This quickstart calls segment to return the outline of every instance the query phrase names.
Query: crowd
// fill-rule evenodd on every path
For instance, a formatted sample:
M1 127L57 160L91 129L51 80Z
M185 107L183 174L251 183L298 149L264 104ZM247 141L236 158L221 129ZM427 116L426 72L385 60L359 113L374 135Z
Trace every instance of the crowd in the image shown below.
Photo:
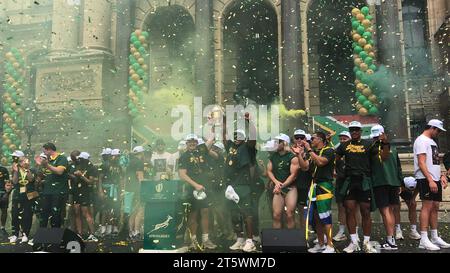
M233 132L233 139L217 142L214 132L205 139L190 133L180 142L176 154L167 153L164 141L160 139L155 142L154 150L136 146L127 156L118 149L104 148L101 153L102 161L97 167L91 162L89 153L75 150L68 157L58 151L53 143L44 144L40 155L30 159L20 151L12 153L13 163L10 168L0 167L0 191L1 233L7 234L5 227L8 215L8 204L11 203L11 232L8 236L11 243L26 243L32 238L31 229L34 217L41 227L67 227L77 232L84 240L96 242L100 236L122 236L141 241L143 234L144 206L140 199L140 183L144 180L182 180L189 195L190 208L185 239L189 248L202 250L218 248L214 240L222 238L235 241L228 249L254 253L260 240L258 203L265 192L271 208L274 228L304 228L307 240L311 229L317 236L315 243L308 251L312 253L336 253L333 242L350 240L344 252L350 253L361 251L358 228L363 231L362 250L368 253L378 252L370 240L372 229L372 213L378 209L383 221L386 241L381 244L381 250L398 250L396 240L404 239L400 225L400 196L408 206L410 227L409 238L419 241L419 248L434 250L450 247L438 234L438 213L443 191L447 186L447 176L450 172L450 155L443 159L448 173L442 173L436 137L444 130L441 120L431 120L414 143L414 177L404 177L396 148L391 145L382 125L373 126L369 139L362 139L362 124L356 121L350 123L347 131L339 132L339 143L333 144L330 136L318 131L310 135L299 129L291 136L280 134L264 144L249 139L247 135L255 135L256 128L247 120L248 129ZM338 207L338 232L332 236L332 204L334 199ZM416 198L419 194L422 205L417 228Z

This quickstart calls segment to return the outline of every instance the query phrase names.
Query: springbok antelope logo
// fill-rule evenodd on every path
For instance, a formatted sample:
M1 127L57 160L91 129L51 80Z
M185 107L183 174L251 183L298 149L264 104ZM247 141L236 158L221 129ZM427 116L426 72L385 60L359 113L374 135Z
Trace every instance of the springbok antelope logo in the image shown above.
M167 228L169 225L170 220L171 220L174 218L169 215L168 215L166 220L163 222L155 225L154 229L147 233L147 234L151 234L151 233L161 229Z

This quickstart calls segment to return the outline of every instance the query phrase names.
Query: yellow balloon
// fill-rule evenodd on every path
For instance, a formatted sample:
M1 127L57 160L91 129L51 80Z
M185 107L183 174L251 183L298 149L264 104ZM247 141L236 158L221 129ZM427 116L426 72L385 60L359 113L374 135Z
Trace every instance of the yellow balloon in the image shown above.
M142 30L140 29L136 29L134 33L137 34L135 35L139 37L142 33Z
M363 116L367 116L368 114L368 112L366 108L363 107L358 110L359 115Z
M13 57L13 53L11 52L7 52L5 55L6 59L7 57L8 59Z
M9 146L10 150L16 150L17 146L16 148L16 145L12 144Z
M139 59L141 56L139 52L137 51L132 55L137 59Z
M137 82L138 86L142 86L141 87L145 84L144 83L142 80L138 80Z
M373 33L373 29L374 28L370 27L365 30L368 32L369 32Z
M355 17L362 12L357 8L353 8L352 11L352 15Z
M368 55L369 56L374 59L375 59L376 56L374 52L369 52Z
M7 79L7 83L8 82L11 84L13 84L15 80L11 77L8 77Z
M374 74L374 71L371 69L369 69L365 72L370 75Z
M355 33L356 34L358 33L354 30L351 31L351 35L352 37Z
M13 123L12 125L11 123L11 128L14 130L18 129L17 128L17 124Z
M136 74L135 70L132 69L129 71L129 75L131 75Z
M134 46L130 48L130 52L133 54L138 51L136 49Z
M372 45L368 44L367 43L364 47L364 50L368 53L370 53L371 52L373 48Z
M362 83L358 83L356 87L357 87L358 90L362 91L365 87L366 86Z
M357 42L361 39L361 35L358 34L354 34L352 37L355 42Z
M21 65L17 62L14 62L13 65L14 68L19 68L20 66Z
M365 18L366 17L362 14L360 13L356 15L356 17L361 23Z
M8 146L12 144L11 140L10 139L6 139L4 142L4 144Z
M131 76L133 80L137 82L140 78L138 74L134 74Z
M367 44L367 43L366 39L362 38L358 40L358 44L363 47Z
M372 93L372 92L370 88L365 88L362 90L362 94L367 97L368 97L373 94Z
M145 62L146 61L142 58L139 58L138 61L139 64L143 65Z
M360 65L360 69L363 71L367 71L368 67L368 65L364 63L361 63Z
M354 60L354 64L357 66L360 66L362 62L362 59L360 58L358 58Z
M360 103L356 103L356 107L355 105L357 111L358 111L363 107Z
M11 106L13 109L17 107L17 104L13 102L12 104L11 102Z
M139 40L142 44L143 43L147 40L146 39L145 37L141 35L140 37L139 35Z
M143 70L146 71L148 70L148 65L147 64L143 64L142 67Z
M364 19L362 22L362 25L367 28L371 26L373 24L369 21L371 20Z
M144 86L141 88L143 92L147 93L148 92L148 88Z
M148 48L148 43L143 43L143 47L145 48Z
M360 83L361 83L360 80L357 79L354 81L355 85L356 85Z
M371 103L376 103L377 101L377 96L372 94L373 95L371 95L368 97L369 101L373 102Z

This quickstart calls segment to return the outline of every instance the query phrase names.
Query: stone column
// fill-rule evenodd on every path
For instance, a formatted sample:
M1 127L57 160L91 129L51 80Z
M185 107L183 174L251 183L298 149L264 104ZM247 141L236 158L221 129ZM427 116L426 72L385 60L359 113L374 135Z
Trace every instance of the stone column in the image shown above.
M79 40L78 38L79 32L79 27L80 3L76 1L58 0L54 0L53 3L52 30L51 51L56 52L73 51L77 49Z
M305 105L304 103L303 82L301 44L301 20L300 5L298 0L283 0L281 3L281 24L282 46L281 52L282 56L282 96L283 102L288 109L304 109Z
M384 90L387 94L386 106L388 111L383 117L383 123L387 128L387 132L392 140L399 142L409 142L408 133L407 112L405 100L405 76L403 72L402 51L403 44L401 40L399 13L401 13L401 2L396 0L394 1L382 1L381 4L376 6L377 20L377 34L378 60L380 64L385 66L389 74L387 81L389 81L387 90Z
M94 49L99 50L106 51L110 52L111 40L111 2L104 0L83 0L83 40L82 44L83 48L88 49Z
M196 36L195 37L196 58L195 65L195 81L197 90L196 95L202 96L203 100L203 104L212 104L216 102L215 93L214 55L213 38L213 0L196 0L195 17Z

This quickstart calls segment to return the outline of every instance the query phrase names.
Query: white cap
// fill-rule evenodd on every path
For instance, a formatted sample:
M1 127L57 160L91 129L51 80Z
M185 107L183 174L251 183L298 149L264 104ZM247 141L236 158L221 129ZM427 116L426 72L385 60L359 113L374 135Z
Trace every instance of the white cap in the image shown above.
M294 132L294 136L299 135L301 135L306 136L306 132L303 130L299 129Z
M265 143L265 144L261 146L261 151L272 152L276 151L277 150L277 146L278 146L275 140L270 140Z
M205 143L206 142L202 139L204 138L199 138L197 139L198 143L197 145L201 145Z
M144 147L140 146L137 146L133 148L133 153L140 153L145 151Z
M351 138L351 136L349 132L347 131L343 131L338 135L341 136L347 136L345 137Z
M178 145L178 149L177 147L178 150L182 150L186 148L186 142L185 140L181 140Z
M376 125L372 127L371 130L370 138L372 138L379 137L383 132L384 134L384 130L383 126L379 125Z
M310 135L312 134L306 134L305 136L307 141L311 141L312 136Z
M110 148L104 148L102 151L101 155L111 155L112 149Z
M43 152L42 154L41 152L40 157L43 158L47 159L47 157ZM72 159L68 160L70 161ZM67 157L69 158L71 157Z
M281 134L277 136L274 138L280 140L284 141L289 144L290 142L290 137L285 134Z
M120 149L113 149L111 153L111 155L116 156L121 154L121 153Z
M413 177L405 177L404 179L404 183L406 187L407 188L411 190L414 190L416 188L417 182L415 178Z
M88 160L90 157L89 153L85 152L81 152L79 156L76 158L80 158Z
M23 157L25 156L23 152L19 150L14 151L11 155L12 156L19 157Z
M222 150L225 150L224 144L221 142L217 142L213 144L214 146Z
M356 121L352 121L351 123L350 121L348 128L353 128L351 127L356 128L362 128L362 124L360 122Z
M441 130L442 131L446 132L446 131L443 127L443 122L439 120L435 119L433 119L428 122L429 127L430 126L432 126L437 128Z
M185 141L193 140L197 140L198 142L198 138L197 135L193 134L189 134L185 137Z
M246 134L244 130L240 129L239 129L234 132L234 133L238 135L238 140L245 140L246 138ZM239 136L240 134L240 138Z

